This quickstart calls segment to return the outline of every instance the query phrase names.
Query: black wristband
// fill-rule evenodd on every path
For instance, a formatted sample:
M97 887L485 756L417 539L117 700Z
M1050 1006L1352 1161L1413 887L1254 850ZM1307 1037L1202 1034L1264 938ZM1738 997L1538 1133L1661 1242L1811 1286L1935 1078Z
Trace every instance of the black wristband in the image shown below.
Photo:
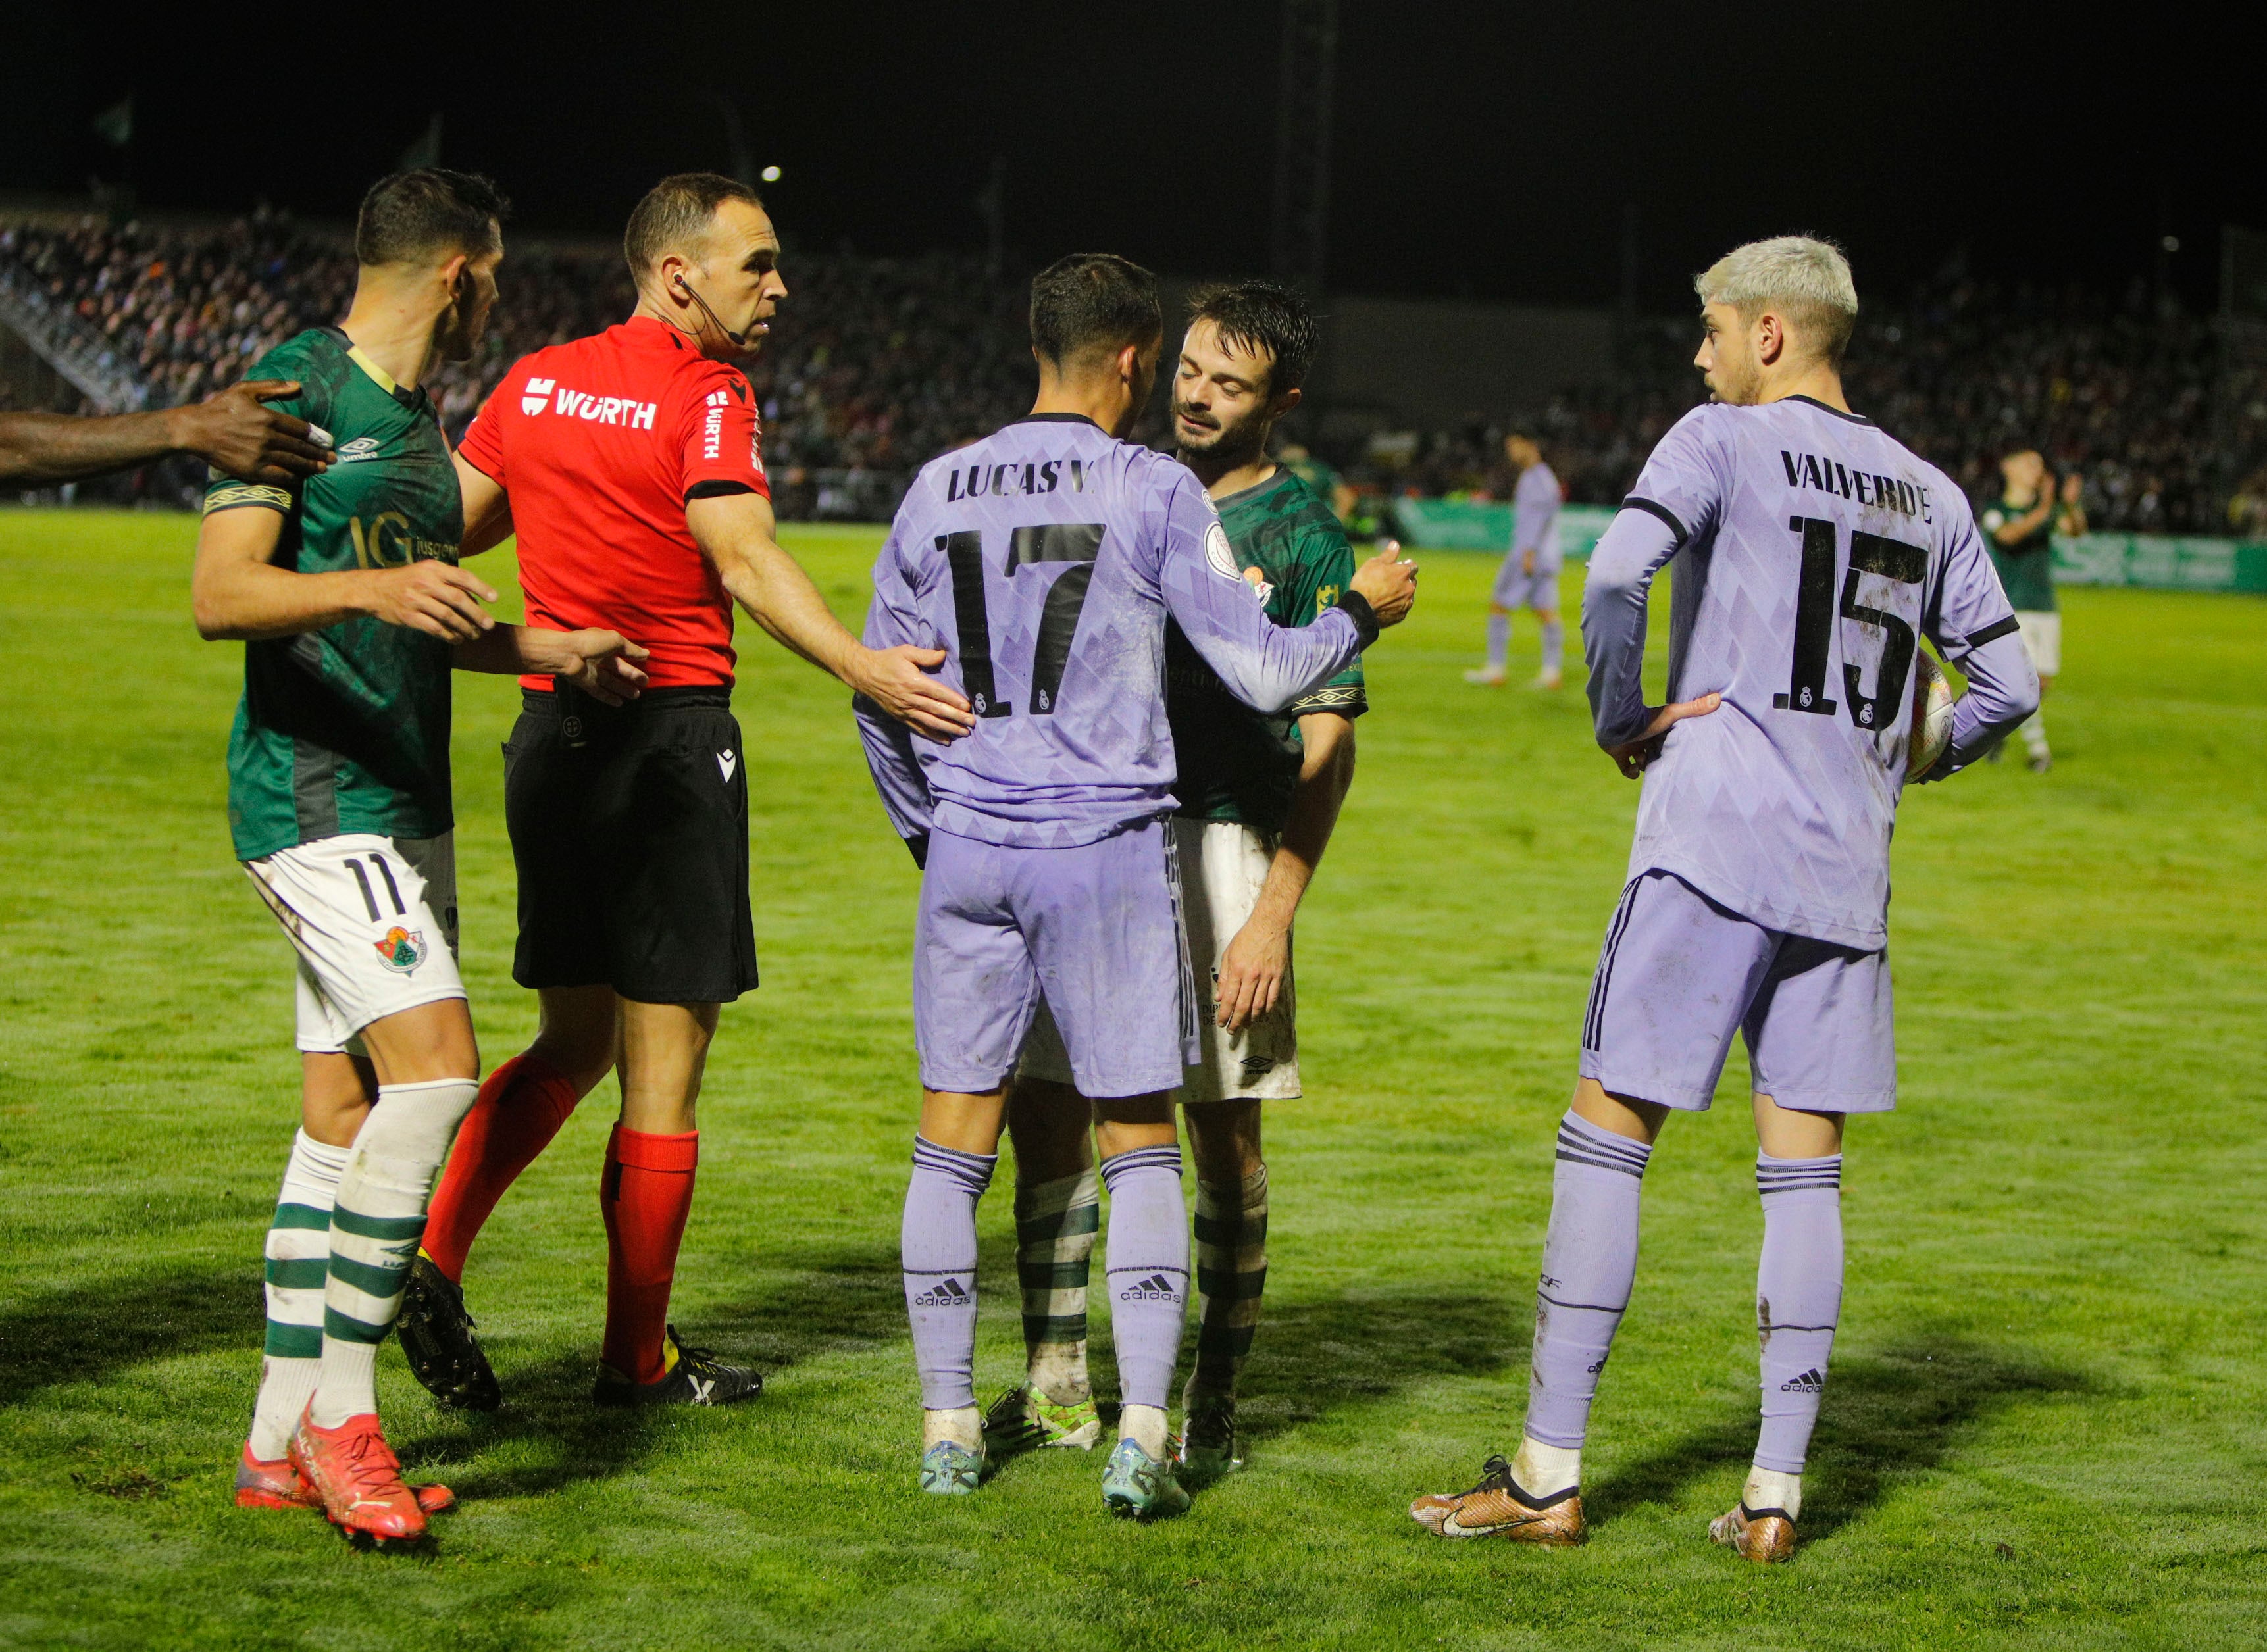
M1366 648L1375 642L1382 629L1372 605L1361 593L1349 588L1342 596L1338 605L1354 623L1362 647Z
M922 833L903 840L918 869L925 871L927 856L930 839L928 833Z

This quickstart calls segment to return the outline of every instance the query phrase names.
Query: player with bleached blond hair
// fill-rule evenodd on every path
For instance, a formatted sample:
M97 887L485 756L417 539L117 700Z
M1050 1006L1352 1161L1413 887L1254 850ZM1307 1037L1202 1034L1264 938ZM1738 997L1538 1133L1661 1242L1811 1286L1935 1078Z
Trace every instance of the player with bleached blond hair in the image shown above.
M1794 1550L1803 1473L1840 1309L1843 1267L1839 1191L1845 1117L1894 1107L1895 1066L1886 927L1889 843L1908 766L1916 643L1923 634L1968 676L1948 746L1925 778L1956 773L2036 709L2039 691L2008 603L1963 493L1949 479L1847 406L1838 369L1859 307L1847 261L1830 243L1792 235L1742 245L1697 279L1705 336L1696 360L1714 395L1665 435L1589 561L1582 614L1596 740L1629 778L1644 778L1628 881L1608 927L1583 1024L1578 1086L1557 1137L1552 1208L1538 1286L1530 1403L1516 1458L1493 1458L1471 1491L1418 1498L1411 1516L1437 1533L1565 1546L1584 1538L1580 1466L1591 1405L1635 1276L1641 1176L1669 1112L1708 1107L1735 1029L1750 1053L1764 1231L1757 1286L1763 1426L1742 1498L1709 1531L1752 1561L1783 1560ZM1667 705L1646 705L1640 679L1651 581L1676 559Z

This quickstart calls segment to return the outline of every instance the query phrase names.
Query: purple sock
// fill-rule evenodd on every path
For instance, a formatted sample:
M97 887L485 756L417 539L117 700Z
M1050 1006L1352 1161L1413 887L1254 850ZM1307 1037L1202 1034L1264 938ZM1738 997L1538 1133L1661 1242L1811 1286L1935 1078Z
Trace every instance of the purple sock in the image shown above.
M1177 1144L1138 1149L1103 1160L1099 1171L1111 1198L1106 1248L1106 1271L1122 1403L1166 1407L1184 1328L1190 1260L1189 1224L1181 1195L1181 1151Z
M972 1368L977 1322L976 1262L977 1259L976 1208L992 1176L997 1155L976 1155L943 1148L917 1136L901 1230L902 1275L925 1409L953 1409L974 1406Z
M1641 1179L1652 1149L1591 1124L1570 1110L1562 1120L1558 1137L1552 1211L1538 1289L1526 1433L1545 1444L1578 1450L1585 1442L1588 1414L1611 1343L1630 1297L1638 1252Z
M1506 665L1511 625L1508 615L1491 614L1486 621L1486 663L1493 668L1501 669Z
M1801 1473L1819 1409L1840 1303L1844 1276L1839 1184L1842 1158L1779 1159L1758 1152L1756 1173L1765 1223L1757 1280L1762 1420L1754 1466L1787 1475Z

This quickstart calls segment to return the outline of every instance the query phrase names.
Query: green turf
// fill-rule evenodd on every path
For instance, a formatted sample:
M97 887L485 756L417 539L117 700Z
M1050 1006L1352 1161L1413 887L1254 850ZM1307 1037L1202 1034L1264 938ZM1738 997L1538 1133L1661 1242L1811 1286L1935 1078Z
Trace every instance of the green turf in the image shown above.
M492 1421L440 1414L385 1350L380 1388L405 1458L465 1495L430 1559L358 1555L311 1516L236 1511L227 1493L258 1363L260 1244L296 1110L288 951L229 859L220 762L239 651L198 642L187 619L187 518L0 512L0 1644L122 1647L1531 1648L2228 1647L2262 1644L2267 1592L2262 1220L2267 607L2247 598L2073 592L2051 777L2005 764L1914 794L1896 849L1903 1107L1850 1132L1848 1294L1795 1565L1760 1573L1701 1540L1741 1481L1756 1407L1750 1296L1758 1224L1738 1057L1715 1114L1672 1125L1647 1181L1647 1246L1588 1459L1594 1541L1569 1554L1440 1543L1405 1518L1413 1493L1463 1486L1518 1433L1533 1275L1588 971L1622 874L1635 793L1590 746L1581 699L1466 689L1487 560L1432 558L1420 617L1376 650L1357 786L1300 932L1308 1100L1271 1113L1275 1204L1269 1312L1249 1373L1250 1472L1154 1530L1103 1517L1097 1453L1018 1461L973 1500L915 1494L916 1396L893 1255L914 1101L906 959L914 875L870 795L840 690L754 639L743 680L764 989L726 1012L703 1103L704 1165L673 1315L690 1335L767 1369L767 1395L743 1410L627 1419L585 1405L604 1293L594 1178L612 1105L602 1091L501 1209L467 1280L511 1404ZM459 679L459 836L466 969L491 1064L527 1038L532 1005L508 979L513 890L498 801L509 684ZM1018 1365L1006 1166L982 1213L988 1302L978 1363L987 1400ZM791 535L845 614L860 609L873 530Z

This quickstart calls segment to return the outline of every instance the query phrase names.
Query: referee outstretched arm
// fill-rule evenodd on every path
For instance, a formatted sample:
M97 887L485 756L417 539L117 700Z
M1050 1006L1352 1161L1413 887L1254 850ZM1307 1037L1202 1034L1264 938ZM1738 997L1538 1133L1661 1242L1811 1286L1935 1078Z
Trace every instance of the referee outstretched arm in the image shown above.
M928 673L947 658L943 650L899 647L879 650L868 648L835 618L807 573L774 539L776 520L770 499L752 491L691 498L684 503L685 523L697 546L715 568L727 595L775 640L875 702L893 718L938 741L949 741L972 731L976 720L965 698ZM509 495L497 483L459 456L457 466L466 510L465 553L488 549L512 533Z
M946 742L972 730L976 720L965 698L928 673L945 661L945 651L904 647L871 650L845 629L833 614L806 572L774 538L774 517L770 501L759 494L745 493L693 500L686 507L686 523L735 601L774 639L880 705L888 714L934 739Z

